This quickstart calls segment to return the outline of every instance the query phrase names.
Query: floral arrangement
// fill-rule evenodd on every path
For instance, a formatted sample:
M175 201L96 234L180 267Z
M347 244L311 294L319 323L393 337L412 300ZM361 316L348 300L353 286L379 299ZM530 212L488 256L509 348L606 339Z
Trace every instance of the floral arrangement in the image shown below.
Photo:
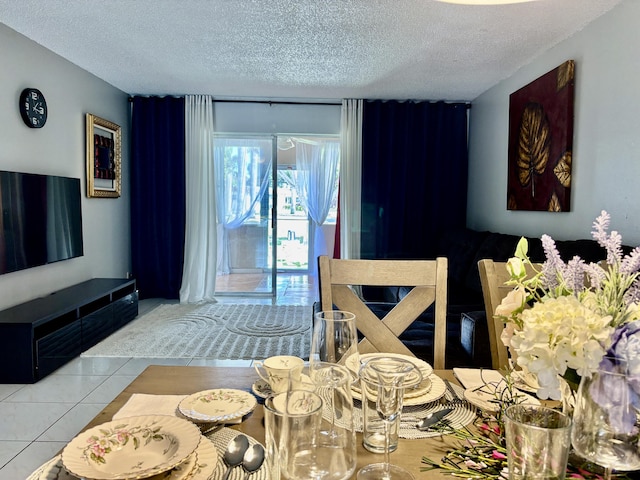
M504 320L506 325L501 337L519 367L536 376L539 385L538 398L561 400L560 376L575 390L581 377L589 376L599 368L611 367L604 358L626 361L628 369L640 375L640 246L624 256L621 236L615 231L608 232L610 217L606 211L602 211L593 224L592 236L606 251L606 263L587 263L577 256L567 262L561 259L553 239L545 234L541 238L546 260L540 267L532 263L527 255L528 247L526 239L521 239L514 255L506 264L511 279L506 283L515 287L496 309L496 315ZM640 380L636 391L640 393Z

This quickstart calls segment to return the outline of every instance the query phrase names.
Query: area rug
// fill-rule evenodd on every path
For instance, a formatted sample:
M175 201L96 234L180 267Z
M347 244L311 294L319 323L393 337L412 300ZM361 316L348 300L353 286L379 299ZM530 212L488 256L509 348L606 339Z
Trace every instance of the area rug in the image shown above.
M132 322L82 354L85 357L130 357L175 358L244 359L262 359L275 355L292 355L307 359L309 355L312 317L312 306L289 306L213 304L197 305L163 304Z

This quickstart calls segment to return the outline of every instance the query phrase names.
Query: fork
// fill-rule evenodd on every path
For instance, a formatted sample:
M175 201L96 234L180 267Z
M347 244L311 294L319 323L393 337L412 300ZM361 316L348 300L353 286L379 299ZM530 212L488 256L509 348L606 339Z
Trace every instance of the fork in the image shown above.
M447 402L447 404L454 407L459 406L463 406L467 404L466 400L463 398L461 398L448 379L444 379L444 382L448 391L449 391L452 396L451 400Z

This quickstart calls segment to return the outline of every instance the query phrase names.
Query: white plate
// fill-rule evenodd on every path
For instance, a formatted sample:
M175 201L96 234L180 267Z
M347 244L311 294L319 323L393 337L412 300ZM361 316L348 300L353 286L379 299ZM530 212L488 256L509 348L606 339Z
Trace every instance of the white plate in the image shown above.
M249 413L256 407L257 401L253 395L245 391L233 389L212 389L195 393L187 397L180 402L178 406L179 411L186 417L194 421L209 423L224 422L235 419L240 418Z
M435 437L443 435L437 429L421 431L414 427L418 420L424 418L427 414L443 409L443 404L439 401L434 401L426 404L411 406L403 405L402 413L400 422L399 437L409 439L418 439ZM476 417L476 407L471 405L467 402L463 402L454 406L454 411L449 414L446 419L450 426L455 429L463 428L473 422ZM362 411L361 402L355 402L354 415L356 431L361 432L363 428L362 421ZM453 395L446 390L443 397L449 401L454 399ZM462 396L464 389L456 385L451 386Z
M26 480L79 480L78 477L67 472L63 465L60 454L41 466L30 475Z
M424 393L416 396L403 396L403 406L410 406L423 405L440 399L446 393L446 386L443 380L433 373L429 378L431 381L431 388ZM359 388L352 388L353 398L362 401L362 395Z
M274 394L268 382L262 379L260 379L253 383L252 388L252 392L259 397L265 399Z
M401 354L391 353L384 353L379 352L375 353L371 353L359 355L359 359L357 355L349 357L346 362L346 366L357 375L362 362L369 359L377 357L391 357L406 360L414 364L420 371L424 378L425 377L430 376L433 372L432 366L428 363L416 357Z
M203 436L195 452L189 456L185 461L169 471L148 478L148 480L208 480L215 469L218 461L218 454L215 445L207 438ZM31 474L27 480L81 480L76 476L71 474L65 470L60 454L44 464Z
M218 452L213 442L207 438L203 436L196 451L197 457L197 462L188 479L189 480L206 480L210 479L217 466L218 460Z
M507 395L508 391L501 394L496 394L496 389L488 385L474 389L465 389L464 396L467 401L484 412L494 414L499 411L499 403L496 402L501 395ZM514 389L513 391L516 396L518 403L536 405L540 405L540 401L536 398L532 396Z
M74 438L62 451L62 460L64 467L76 476L100 480L143 479L167 471L182 463L196 450L201 438L200 431L196 425L184 419L166 415L150 415L124 418L105 423L87 430Z

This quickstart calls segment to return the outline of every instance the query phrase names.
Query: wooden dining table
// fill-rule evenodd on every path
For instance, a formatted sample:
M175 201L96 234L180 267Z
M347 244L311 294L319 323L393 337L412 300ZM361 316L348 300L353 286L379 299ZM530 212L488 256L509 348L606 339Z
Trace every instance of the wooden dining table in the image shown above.
M111 421L113 416L121 409L133 394L178 395L188 395L199 391L216 388L232 388L250 392L253 384L259 377L252 367L226 367L170 366L150 365L135 379L86 426L83 430ZM438 470L420 471L427 465L422 462L423 455L438 461L452 445L453 439L440 436L426 439L399 439L398 449L390 455L391 463L400 465L414 474L416 480L425 479L451 478ZM252 437L257 441L264 444L265 434L263 420L263 408L260 403L255 410L245 417L241 423L228 426ZM357 470L365 465L383 461L383 455L369 452L362 445L362 435L358 432ZM452 370L437 370L433 372L441 378L457 383ZM352 478L356 478L355 472Z

